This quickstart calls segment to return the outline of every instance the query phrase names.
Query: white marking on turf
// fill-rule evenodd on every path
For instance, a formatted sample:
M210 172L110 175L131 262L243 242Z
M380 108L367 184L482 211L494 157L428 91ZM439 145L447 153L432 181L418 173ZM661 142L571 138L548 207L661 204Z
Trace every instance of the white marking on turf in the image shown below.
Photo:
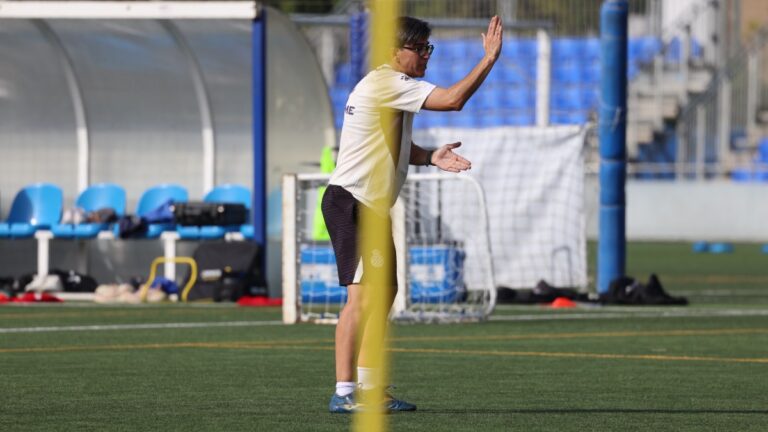
M611 312L601 313L569 313L565 312L556 314L516 315L492 315L489 319L492 321L529 321L599 319L636 318L646 318L705 317L768 316L768 309L734 309L716 310L708 309L686 310L661 310L639 311L635 310L622 313Z
M185 323L166 323L144 324L95 325L63 326L35 327L0 328L0 334L11 333L37 333L50 332L73 331L99 331L122 330L163 329L196 328L231 327L265 326L280 325L284 325L282 321L230 321L228 322L207 322Z

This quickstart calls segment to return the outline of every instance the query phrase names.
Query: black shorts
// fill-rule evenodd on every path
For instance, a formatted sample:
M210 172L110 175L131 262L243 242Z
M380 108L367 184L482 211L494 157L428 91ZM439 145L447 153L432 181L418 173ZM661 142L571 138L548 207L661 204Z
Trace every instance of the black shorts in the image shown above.
M330 236L336 258L340 286L346 286L351 284L364 283L368 276L374 276L376 271L383 270L390 270L391 284L396 284L396 264L394 244L392 236L391 221L388 215L383 217L355 199L353 195L342 187L335 185L329 185L325 191L322 201L322 211L325 223ZM372 244L369 252L361 252L360 214L365 214L374 221L376 230L386 230L386 236L376 236L384 239L382 244ZM383 265L382 257L387 255L391 258L389 267ZM386 248L390 250L388 254L382 252ZM366 258L361 260L362 255Z

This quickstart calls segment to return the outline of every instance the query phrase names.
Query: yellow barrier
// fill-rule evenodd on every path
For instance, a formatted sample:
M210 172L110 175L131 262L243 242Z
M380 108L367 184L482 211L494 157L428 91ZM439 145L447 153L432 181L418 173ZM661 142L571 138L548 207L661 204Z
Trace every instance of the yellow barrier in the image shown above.
M140 296L142 302L146 301L148 291L157 274L157 267L161 264L168 262L173 262L177 264L187 264L190 266L191 274L189 280L183 289L181 297L182 301L186 302L188 294L196 280L198 271L196 261L190 257L175 257L173 258L159 257L154 259L152 263L149 277L146 284L141 287Z

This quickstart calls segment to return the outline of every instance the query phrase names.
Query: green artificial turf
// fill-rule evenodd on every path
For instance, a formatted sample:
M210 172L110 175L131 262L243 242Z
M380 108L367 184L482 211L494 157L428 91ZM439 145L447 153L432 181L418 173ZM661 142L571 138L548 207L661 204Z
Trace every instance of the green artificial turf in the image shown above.
M451 325L398 325L393 328L391 345L395 394L418 405L418 411L387 416L390 431L632 431L768 431L768 285L729 282L719 276L766 278L768 256L738 248L732 257L693 255L685 245L639 244L628 248L628 269L643 277L657 271L671 293L687 292L693 303L687 307L583 307L558 311L540 306L500 306L490 321L479 324ZM333 326L305 324L288 326L280 324L280 308L241 308L231 305L106 306L66 304L60 305L0 306L0 431L106 431L329 431L350 430L351 417L326 413L333 386ZM716 293L739 288L753 293L750 297L726 298Z

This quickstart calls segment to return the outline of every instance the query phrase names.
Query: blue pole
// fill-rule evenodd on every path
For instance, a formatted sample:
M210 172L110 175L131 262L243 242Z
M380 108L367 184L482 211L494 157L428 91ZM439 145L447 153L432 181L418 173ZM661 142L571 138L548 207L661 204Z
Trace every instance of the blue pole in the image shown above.
M367 55L369 51L368 46L368 15L365 11L350 15L350 30L349 34L350 50L350 61L352 82L356 84L364 77L368 69L368 60Z
M254 239L262 248L262 258L266 256L266 124L266 12L266 8L260 8L259 15L252 23L252 112L253 156L253 191L252 220L254 228Z
M597 271L597 290L600 295L608 291L611 281L625 275L626 247L625 216L626 142L627 47L628 5L627 0L609 0L604 2L601 8L601 33L602 65L601 100L599 117L600 189L599 233Z

